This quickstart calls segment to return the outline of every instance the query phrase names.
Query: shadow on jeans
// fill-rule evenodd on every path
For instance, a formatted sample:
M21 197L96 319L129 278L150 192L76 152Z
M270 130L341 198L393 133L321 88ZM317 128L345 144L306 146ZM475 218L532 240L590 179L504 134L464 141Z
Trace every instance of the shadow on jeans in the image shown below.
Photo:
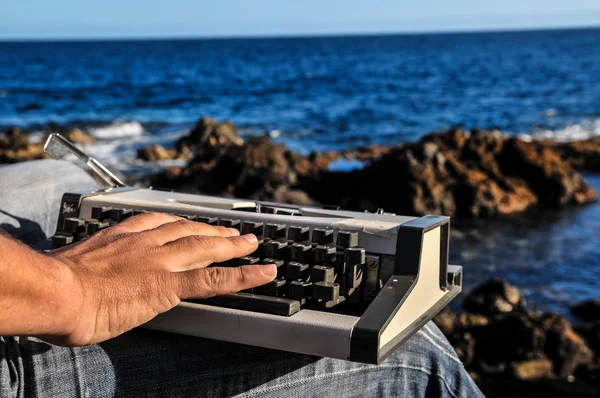
M251 390L270 381L295 371L320 359L316 357L230 343L181 335L142 329L135 329L114 339L101 343L101 346L108 355L113 365L117 386L117 396L231 396Z
M26 243L31 242L43 242L46 238L45 234L39 223L13 215L0 209L0 213L16 220L20 225L16 227L7 223L0 223L0 227L10 234L12 236Z

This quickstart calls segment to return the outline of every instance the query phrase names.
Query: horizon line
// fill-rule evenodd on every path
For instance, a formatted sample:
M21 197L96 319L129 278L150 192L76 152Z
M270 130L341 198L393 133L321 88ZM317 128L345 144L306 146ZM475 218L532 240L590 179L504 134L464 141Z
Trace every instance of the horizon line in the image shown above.
M551 27L544 26L540 27L523 27L519 28L507 27L476 29L423 30L409 31L353 32L309 33L291 33L257 34L240 35L236 34L228 35L218 35L214 36L206 35L141 36L97 36L53 37L49 38L39 37L0 37L0 42L69 42L92 41L139 41L204 40L279 39L322 38L334 38L366 36L409 36L432 35L470 34L503 33L534 32L557 31L600 30L600 24L594 24L587 25L567 25Z

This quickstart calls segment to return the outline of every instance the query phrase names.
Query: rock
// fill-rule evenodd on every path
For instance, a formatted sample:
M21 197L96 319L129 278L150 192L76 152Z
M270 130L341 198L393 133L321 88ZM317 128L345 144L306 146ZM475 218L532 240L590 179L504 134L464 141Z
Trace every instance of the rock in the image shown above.
M17 128L12 128L5 132L4 137L0 137L0 163L12 163L45 158L48 156L43 152L43 143L35 144L30 144L28 134Z
M543 198L543 204L550 206L563 206L569 204L579 204L588 203L597 199L597 195L595 191L584 183L580 176L572 169L570 165L561 158L559 153L551 148L515 138L510 138L503 147L499 157L500 167L505 174L518 177L527 182L528 187L535 193L538 198Z
M153 181L153 185L167 182L169 187L177 187L189 191L195 191L213 194L272 201L278 201L303 205L313 205L318 204L303 191L297 188L298 178L298 169L305 173L310 173L312 169L308 168L306 158L300 156L287 149L284 145L274 144L268 139L264 137L251 138L245 145L239 145L232 143L218 149L218 155L207 155L206 151L196 154L182 170L177 178L169 179L162 175L157 176Z
M577 317L585 321L593 321L600 320L600 299L594 299L590 300L587 300L576 304L570 307L571 313Z
M524 361L514 362L509 365L513 376L514 377L520 380L534 380L553 377L553 364L548 358L542 357L542 358Z
M454 348L458 356L463 363L465 367L469 367L473 362L475 358L476 354L475 350L476 342L472 335L467 332L461 334L457 336L452 336L451 341Z
M334 204L350 210L373 211L382 208L389 212L412 215L437 214L470 218L493 217L517 214L535 207L554 207L588 203L597 199L596 194L552 147L542 142L531 143L504 135L497 131L452 129L446 132L431 134L414 143L404 144L389 148L376 146L340 151L314 152L307 156L298 155L281 145L275 145L267 138L254 138L245 143L240 138L234 125L228 122L222 124L204 116L186 136L179 139L175 147L180 157L187 157L181 151L189 151L193 156L178 178L168 180L173 189L269 200L283 200L295 203L315 203ZM364 168L348 172L329 170L330 163L340 158L364 161ZM499 301L496 306L507 311L511 310ZM164 180L164 176L157 176L156 180Z
M463 312L458 315L457 320L456 326L461 329L469 329L475 327L484 326L489 325L490 319L482 315Z
M468 329L475 341L475 361L490 364L496 364L502 362L511 362L538 358L544 353L546 334L539 326L536 321L527 314L514 312L508 314L496 315L493 321L484 326L480 326Z
M492 217L519 213L536 206L551 207L588 203L597 200L596 192L584 183L580 176L550 147L537 143L530 143L503 135L497 131L490 131L453 129L447 132L427 135L417 142L396 147L375 158L361 170L348 173L323 171L315 178L302 179L304 188L310 196L323 203L341 203L344 208L373 211L378 208L397 213L418 215L431 214L443 214L460 217Z
M79 144L95 144L95 139L88 135L78 128L74 128L66 131L66 132L61 133L65 138L74 143Z
M563 142L556 143L554 142L549 143L562 157L566 161L570 163L576 169L591 171L600 171L600 137L595 137L583 141Z
M588 322L580 325L576 325L574 328L577 333L584 338L587 343L594 351L597 357L600 358L600 320L597 320L593 322Z
M569 322L564 318L555 314L547 314L541 320L541 324L546 333L546 343L544 349L547 356L553 361L555 373L560 377L566 377L572 375L579 366L590 364L593 358L593 352L583 339L572 328Z
M137 158L147 161L155 161L168 160L176 158L177 154L175 150L168 150L160 145L156 144L155 145L149 146L142 148L137 148Z
M241 146L244 142L239 135L236 126L230 122L217 122L213 119L203 116L196 124L189 134L179 139L176 143L175 147L181 153L186 147L192 152L199 154L213 156L217 154L221 148L231 145Z
M316 202L311 198L303 191L290 189L283 185L278 186L273 193L273 201L282 203L286 203L307 206L317 206L320 204Z
M499 314L512 312L514 310L521 310L525 309L526 304L524 299L517 288L500 279L492 279L473 290L463 301L463 308L470 313L481 314L487 316L491 316Z
M455 325L457 319L457 315L455 313L451 312L449 308L445 307L440 313L433 318L434 323L437 325L444 335L449 336L453 333Z

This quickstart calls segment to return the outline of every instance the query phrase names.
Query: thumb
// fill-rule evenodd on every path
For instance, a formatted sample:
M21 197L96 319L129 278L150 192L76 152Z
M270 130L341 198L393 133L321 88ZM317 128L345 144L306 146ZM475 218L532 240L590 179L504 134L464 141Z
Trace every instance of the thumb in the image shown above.
M237 267L213 267L170 274L177 279L178 293L180 299L193 298L204 298L231 293L263 285L273 280L277 274L277 270L275 264L269 264L265 265L249 265Z

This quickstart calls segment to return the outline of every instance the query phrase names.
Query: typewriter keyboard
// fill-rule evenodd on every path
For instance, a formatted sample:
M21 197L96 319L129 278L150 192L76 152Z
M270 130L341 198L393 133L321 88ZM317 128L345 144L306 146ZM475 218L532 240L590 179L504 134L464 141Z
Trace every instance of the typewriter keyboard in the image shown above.
M179 216L193 221L239 229L241 234L255 234L259 241L259 248L249 256L211 265L227 267L258 264L276 264L278 270L276 279L267 284L247 291L206 299L190 301L231 308L288 316L304 308L330 309L344 302L360 303L362 299L361 287L367 261L365 249L360 247L358 232L320 228L310 228L300 222L302 217L298 217L298 224L290 225L245 221L240 219L209 217L177 214ZM92 221L76 218L68 218L64 220L63 229L52 238L52 247L57 248L83 239L99 231L145 211L118 208L102 207L92 207Z

